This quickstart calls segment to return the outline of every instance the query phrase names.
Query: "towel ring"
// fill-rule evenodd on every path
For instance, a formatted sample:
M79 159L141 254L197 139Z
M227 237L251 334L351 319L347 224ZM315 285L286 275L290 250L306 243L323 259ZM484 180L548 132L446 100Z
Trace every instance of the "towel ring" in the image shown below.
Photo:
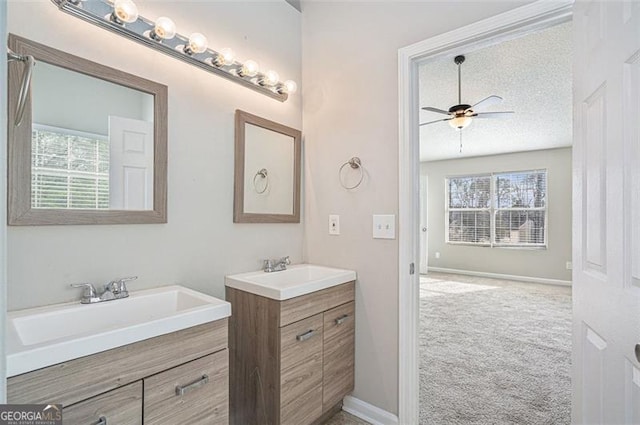
M266 191L269 186L269 180L268 173L267 169L263 168L262 167L255 175L253 179L253 182L254 188L258 194L262 194ZM258 189L258 186L256 180L259 176L260 177L265 180L264 188L261 190Z
M364 172L361 161L359 157L352 157L349 161L345 162L339 169L339 180L342 187L348 190L357 188L362 183L364 176ZM360 169L360 176L358 180L355 184L351 186L347 186L344 182L342 178L342 172L345 166L349 165L353 169Z

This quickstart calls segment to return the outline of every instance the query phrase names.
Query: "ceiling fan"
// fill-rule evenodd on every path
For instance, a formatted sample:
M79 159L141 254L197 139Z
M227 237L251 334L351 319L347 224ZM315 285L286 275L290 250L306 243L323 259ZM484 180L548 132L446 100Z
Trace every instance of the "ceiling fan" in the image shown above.
M501 103L503 98L496 95L489 96L472 105L462 103L461 96L461 65L465 60L465 56L459 55L454 58L454 62L458 68L458 104L450 107L448 111L433 107L423 107L424 110L441 114L448 115L447 118L435 120L420 124L420 126L433 124L435 123L448 121L451 127L460 131L470 125L474 118L482 119L487 118L505 118L516 112L513 111L491 112L480 112L488 107ZM462 132L459 137L462 138Z

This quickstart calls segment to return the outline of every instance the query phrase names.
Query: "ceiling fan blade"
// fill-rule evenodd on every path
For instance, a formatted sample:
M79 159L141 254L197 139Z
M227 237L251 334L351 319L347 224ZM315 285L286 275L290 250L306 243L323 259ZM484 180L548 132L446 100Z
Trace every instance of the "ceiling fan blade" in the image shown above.
M477 111L482 110L488 107L501 103L503 100L503 98L499 96L495 95L492 95L485 98L473 105L472 105L470 109Z
M449 112L438 108L432 107L423 107L422 109L426 111L435 112L437 113L449 115Z
M472 117L477 118L502 118L502 119L510 117L511 115L516 113L513 111L504 111L500 112L495 112L477 113L472 115Z
M421 123L420 126L428 125L431 124L440 122L449 121L454 118L447 118L445 119L441 119L424 123Z

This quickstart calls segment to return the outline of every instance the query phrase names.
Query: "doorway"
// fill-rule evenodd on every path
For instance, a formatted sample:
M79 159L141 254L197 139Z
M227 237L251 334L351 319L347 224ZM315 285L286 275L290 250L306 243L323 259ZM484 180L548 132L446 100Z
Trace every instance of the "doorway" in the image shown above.
M572 123L572 22L567 22L478 49L469 45L445 58L428 60L419 64L421 186L428 179L428 190L421 188L421 206L428 205L428 219L424 227L430 228L427 245L431 248L429 274L424 274L421 265L420 292L420 423L466 423L481 419L500 423L533 421L541 423L570 424L571 394L571 273L566 264L571 261ZM470 111L466 126L454 129L449 111L461 104ZM424 262L425 251L421 249L419 261Z
M399 191L400 195L399 212L400 227L399 242L399 312L399 423L419 423L419 363L418 331L419 327L419 275L411 272L415 269L412 264L419 256L420 214L419 140L418 87L418 63L426 58L435 59L450 55L464 46L474 45L478 48L494 44L517 35L535 31L571 20L571 2L557 3L536 2L532 4L405 48L399 50L400 101L399 106L400 118Z

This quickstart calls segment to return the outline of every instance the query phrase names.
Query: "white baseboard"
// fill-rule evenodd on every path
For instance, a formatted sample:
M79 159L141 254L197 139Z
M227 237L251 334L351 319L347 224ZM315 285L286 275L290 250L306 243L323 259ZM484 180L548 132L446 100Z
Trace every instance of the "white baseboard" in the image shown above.
M373 425L398 425L398 418L397 416L377 407L352 396L346 396L343 401L343 410Z
M570 281L554 279L534 277L523 276L493 273L474 271L463 270L435 267L428 267L428 271L475 276L499 279L510 280L534 283L563 286L572 286L572 282Z

